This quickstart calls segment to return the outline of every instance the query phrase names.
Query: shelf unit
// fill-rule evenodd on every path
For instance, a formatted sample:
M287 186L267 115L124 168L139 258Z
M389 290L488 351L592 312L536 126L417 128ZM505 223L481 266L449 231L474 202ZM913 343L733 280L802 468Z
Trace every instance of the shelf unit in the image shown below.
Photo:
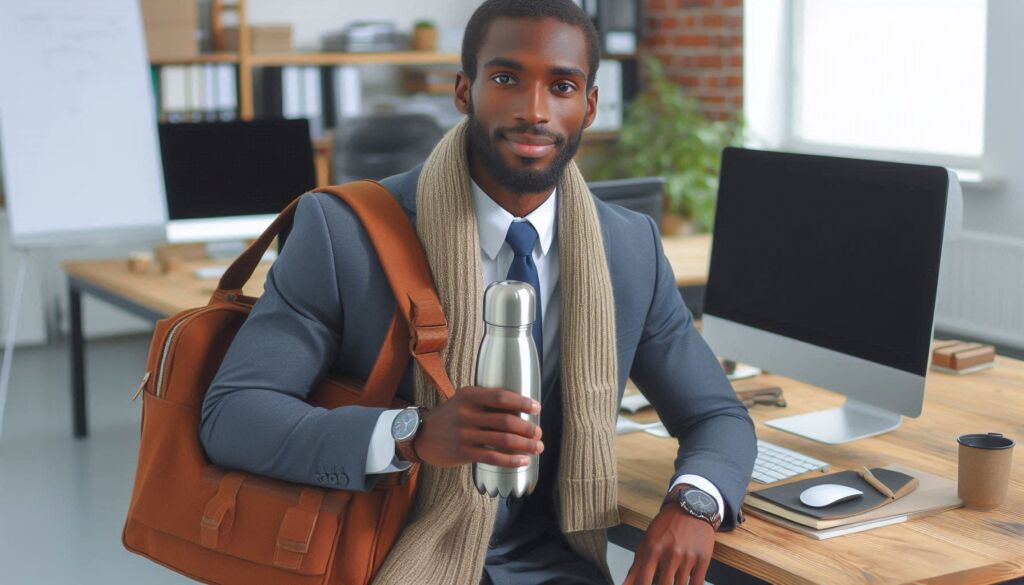
M212 0L212 30L215 52L201 54L189 59L159 59L150 61L151 67L210 64L235 64L237 73L238 117L242 120L254 119L254 94L253 69L260 67L359 65L390 65L394 66L413 65L457 65L462 62L460 54L422 51L402 51L381 53L305 52L281 53L252 53L251 30L247 20L246 0L236 0L230 5L221 0ZM331 145L330 134L314 142L318 182L325 185L329 180ZM223 35L224 27L223 13L235 12L238 23L238 51L224 51ZM615 140L617 133L604 131L584 134L586 143L607 143ZM631 55L615 55L603 57L620 60L631 60L636 58Z

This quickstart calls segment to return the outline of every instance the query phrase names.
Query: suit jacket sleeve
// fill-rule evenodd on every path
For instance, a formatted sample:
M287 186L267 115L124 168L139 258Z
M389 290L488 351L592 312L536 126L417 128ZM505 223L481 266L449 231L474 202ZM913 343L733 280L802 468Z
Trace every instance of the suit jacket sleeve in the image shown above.
M342 310L330 231L320 202L312 195L302 196L288 240L270 271L262 295L232 343L204 399L199 436L209 458L218 465L300 483L358 491L369 491L381 477L365 474L369 443L377 420L384 408L349 406L329 410L309 405L303 400L327 372L337 355L342 332Z
M681 474L695 474L708 479L720 490L725 502L722 529L727 530L735 527L738 513L751 473L756 455L756 440L753 424L746 410L737 398L716 358L695 328L692 314L685 305L677 288L674 275L666 257L654 222L648 218L654 239L657 267L654 294L640 337L630 376L654 407L671 435L677 438L679 445L672 482Z

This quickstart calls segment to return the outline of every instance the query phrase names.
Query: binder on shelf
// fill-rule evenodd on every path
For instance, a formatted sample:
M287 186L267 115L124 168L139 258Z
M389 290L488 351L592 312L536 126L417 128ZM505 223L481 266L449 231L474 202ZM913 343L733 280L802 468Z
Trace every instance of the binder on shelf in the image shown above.
M598 111L590 130L605 131L615 131L621 128L623 117L623 98L622 65L618 60L602 60L599 66L595 83L599 90Z
M238 118L238 99L236 74L234 66L230 64L220 64L215 66L217 83L216 84L216 97L214 103L220 120L232 120Z
M335 99L334 106L335 113L338 120L360 116L362 112L362 82L359 68L352 66L335 66L334 71L333 87Z
M160 71L160 90L162 110L160 114L161 119L173 122L185 120L188 106L186 72L186 66L163 66Z
M310 126L311 138L316 139L323 135L323 121L321 113L321 89L320 72L318 67L302 66L285 66L282 73L283 105L283 117L291 119L297 119L304 118L309 120Z

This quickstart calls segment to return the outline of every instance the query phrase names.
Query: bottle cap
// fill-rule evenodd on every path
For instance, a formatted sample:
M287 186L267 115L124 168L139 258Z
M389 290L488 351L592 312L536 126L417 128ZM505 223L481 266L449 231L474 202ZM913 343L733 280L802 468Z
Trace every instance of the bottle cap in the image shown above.
M536 296L533 288L530 284L519 281L508 280L491 283L484 292L484 321L491 325L511 327L520 327L532 324L535 320L536 308Z

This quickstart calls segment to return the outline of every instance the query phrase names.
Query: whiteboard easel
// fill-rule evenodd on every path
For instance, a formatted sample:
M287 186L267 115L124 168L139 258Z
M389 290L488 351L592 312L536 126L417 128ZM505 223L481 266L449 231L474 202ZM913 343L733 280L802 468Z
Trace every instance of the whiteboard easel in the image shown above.
M156 130L156 115L138 0L0 0L0 131L0 153L13 246L20 249L94 243L130 238L158 239L162 235L167 216ZM8 353L0 377L0 431L10 362ZM23 283L25 255L21 254L18 282Z

